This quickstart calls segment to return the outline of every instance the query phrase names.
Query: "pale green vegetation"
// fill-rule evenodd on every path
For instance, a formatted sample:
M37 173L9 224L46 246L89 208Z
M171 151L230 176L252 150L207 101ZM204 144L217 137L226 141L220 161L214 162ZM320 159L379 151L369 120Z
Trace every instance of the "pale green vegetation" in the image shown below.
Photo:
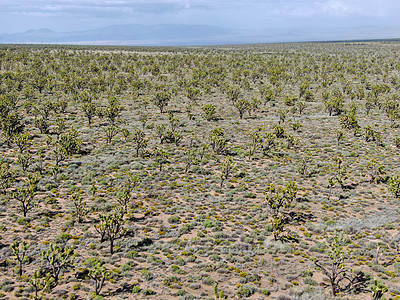
M400 220L399 215L400 177L400 42L348 42L230 46L191 48L156 48L0 45L0 297L11 299L206 299L288 297L295 299L329 299L334 296L349 299L400 299Z

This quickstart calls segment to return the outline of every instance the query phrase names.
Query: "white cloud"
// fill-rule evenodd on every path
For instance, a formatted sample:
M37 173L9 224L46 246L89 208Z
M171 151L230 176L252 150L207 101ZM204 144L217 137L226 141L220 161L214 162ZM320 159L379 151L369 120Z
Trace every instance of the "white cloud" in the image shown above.
M330 0L326 1L321 1L315 2L322 12L330 15L345 16L352 16L356 17L358 16L377 17L379 18L387 16L395 15L399 15L400 2L395 0Z
M347 5L341 1L326 1L328 2L323 2L317 3L321 8L322 12L325 13L337 15L341 15L346 14L351 12L351 8Z
M47 27L54 30L85 29L115 24L139 23L144 24L168 23L203 24L218 25L236 28L263 28L284 26L289 27L297 27L301 25L316 26L327 23L335 25L356 24L361 25L371 22L385 22L385 24L400 24L400 1L394 0L235 0L12 0L0 0L0 32L12 32L41 27Z

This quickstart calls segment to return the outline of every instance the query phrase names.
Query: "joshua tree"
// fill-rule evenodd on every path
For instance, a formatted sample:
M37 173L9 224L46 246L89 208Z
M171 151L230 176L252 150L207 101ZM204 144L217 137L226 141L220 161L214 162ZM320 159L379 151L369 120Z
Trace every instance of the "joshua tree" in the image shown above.
M38 118L34 120L35 127L37 127L38 128L41 134L48 134L49 132L49 123L46 119L42 118Z
M260 90L261 99L264 100L264 105L266 105L269 101L273 100L274 96L274 92L270 87L262 86L261 86L259 90Z
M184 154L185 154L183 160L185 164L185 168L184 172L187 173L192 165L197 163L198 161L198 159L196 157L195 151L191 149L187 150L186 150Z
M189 99L194 102L198 99L201 93L199 89L198 88L188 87L186 90L186 94Z
M126 128L122 128L120 131L123 137L125 142L127 142L129 139L131 135L131 132Z
M366 169L367 174L370 178L370 183L374 183L373 182L377 183L386 182L388 178L387 174L383 165L379 164L377 160L373 159L371 159L368 163L365 169Z
M55 122L55 126L53 128L53 133L55 133L57 137L57 140L59 140L61 135L64 133L67 127L65 120L62 118L58 118ZM75 134L77 135L77 133L75 130Z
M108 104L104 110L104 116L108 118L111 123L111 125L114 125L115 124L123 109L123 108L120 104L119 100L115 97L113 96L108 98Z
M309 165L312 161L312 160L309 154L301 159L300 166L298 168L299 173L304 176L310 176L311 174L311 173L309 169Z
M262 141L261 149L263 154L264 155L268 157L272 157L273 155L272 151L276 149L278 146L278 142L275 134L267 132L267 134L266 132Z
M132 175L134 174L128 174L128 179L126 180L124 185L120 187L120 191L117 196L117 201L120 206L123 213L127 213L130 203L129 203L132 197L132 193L135 188L139 186L140 182L140 178L137 176Z
M336 115L340 115L344 110L344 102L342 97L332 97L332 99L328 100L325 101L325 107L329 114L329 116Z
M248 133L251 140L249 154L252 155L258 150L262 148L262 144L263 140L261 133L262 133L262 129L261 127L257 127L256 129Z
M224 295L224 291L219 289L218 287L218 283L215 283L214 288L214 296L215 300L219 300L228 299L228 296Z
M95 295L100 295L101 289L103 288L105 280L109 275L109 271L105 268L104 261L98 258L92 258L91 260L90 258L91 267L89 270L89 277L94 281L95 285Z
M236 86L228 86L226 90L226 92L228 99L233 103L231 104L235 104L238 99L240 95L240 89Z
M9 164L4 162L0 161L0 193L3 193L3 195L15 180L15 176L14 171L10 168Z
M227 150L226 148L227 144L227 139L224 138L224 134L223 130L219 128L216 128L212 130L209 136L210 142L211 147L215 153L220 154L225 154Z
M388 181L388 183L389 191L392 192L395 198L400 198L400 175L393 175Z
M11 193L13 197L18 203L17 209L21 212L22 212L24 217L26 217L27 213L35 207L36 207L37 203L34 199L35 195L36 195L36 191L29 186L30 187L21 187L17 188L15 192Z
M156 162L159 166L159 170L161 173L164 164L168 162L169 153L165 151L165 150L157 148L155 148L153 152L153 155Z
M50 270L49 274L54 280L54 285L58 284L60 273L61 271L72 267L76 255L73 247L65 248L60 247L50 242L48 250L43 250L41 254L44 263L48 266Z
M389 290L388 289L383 283L378 280L374 278L373 281L372 285L371 283L371 288L373 300L378 300L382 298L384 294L385 293Z
M284 127L280 125L276 124L274 124L273 127L273 133L276 137L277 138L284 138L286 136L286 132Z
M377 131L373 129L369 124L364 130L365 131L364 135L365 139L365 141L370 142L368 141L373 141L377 143L377 145L382 146L383 146L383 142L381 134Z
M22 166L21 167L23 171L27 171L27 170L31 164L33 159L32 160L32 155L29 153L25 153L21 154L18 154L17 161L18 164Z
M284 123L286 119L288 111L289 110L283 109L279 109L278 112L279 120L279 124Z
M165 108L168 104L171 99L171 97L170 93L162 91L158 92L157 92L153 99L154 104L160 109L160 113L164 113L164 110Z
M54 110L54 103L50 100L44 100L40 105L40 106L35 108L36 112L44 118L42 119L49 120L49 118L52 110L53 112Z
M273 230L274 239L277 240L279 239L280 235L284 230L284 225L287 221L287 216L289 213L289 209L292 205L293 201L295 200L298 189L297 185L293 182L288 182L285 187L279 186L275 186L275 184L268 184L264 192L265 196L265 200L271 212L271 223Z
M216 109L214 105L212 104L206 104L202 107L204 114L204 118L208 121L212 121L217 119L216 113Z
M337 145L339 146L345 135L343 131L339 130L336 131L336 135Z
M26 132L27 133L23 133L15 135L13 139L14 145L15 143L18 147L21 154L27 149L29 148L31 142L30 138L30 134Z
M17 241L13 241L15 242L10 246L10 248L13 252L15 256L15 259L18 265L18 272L19 276L22 276L23 272L23 264L28 260L28 256L27 258L26 253L29 247L26 241L21 242Z
M296 106L300 115L302 115L304 111L307 106L305 103L306 102L299 101L297 103L296 101Z
M340 125L341 123L342 128L350 130L354 130L355 135L356 134L360 128L359 123L358 125L358 120L355 114L354 114L347 112L339 117Z
M174 116L173 112L169 111L171 112L168 112L168 118L171 132L176 132L178 127L179 127L180 123L179 119Z
M23 120L22 116L21 116L16 113L12 112L13 113L10 113L4 117L0 118L0 128L3 132L3 135L8 146L11 146L11 143L15 135L22 133L24 129L25 125L23 122Z
M61 162L74 154L79 153L82 142L78 137L78 132L74 129L72 129L67 132L62 134L60 132L59 138L53 141L49 135L47 141L49 144L53 143L54 145L53 153L55 160L55 166L59 166Z
M234 162L230 156L227 156L224 162L222 162L220 168L221 172L220 176L221 182L221 187L222 187L224 182L231 176L236 169L235 163Z
M118 133L120 131L118 127L113 125L108 125L104 130L104 131L106 138L106 143L109 144L113 141L112 140Z
M133 132L132 140L135 145L136 149L136 157L140 156L139 155L140 150L144 149L147 145L147 140L143 131L139 129L136 129L134 133Z
M327 243L327 250L326 252L328 260L324 262L314 257L311 259L314 263L316 267L320 269L324 275L328 277L331 287L332 292L332 296L335 297L339 291L350 288L350 284L354 281L352 279L348 274L348 270L345 265L346 258L350 254L345 250L344 245L345 240L344 240L343 236L335 235L331 241ZM348 281L348 285L343 285L344 281Z
M29 284L31 285L34 290L35 293L34 298L36 300L42 299L43 294L44 291L48 291L49 290L53 287L54 283L54 279L51 277L49 273L44 273L46 272L42 269L39 269L35 270L32 276L29 280ZM39 296L39 292L42 291L42 295L40 298Z
M166 131L167 131L166 126L165 124L160 124L158 125L157 125L155 129L156 133L156 134L159 138L160 140L160 144L164 144L163 143L165 139Z
M250 104L247 100L240 98L242 99L237 100L234 105L236 109L237 109L239 113L240 119L242 119L245 112L249 110L250 106Z
M122 212L115 210L113 212L104 214L99 214L99 219L100 223L95 225L95 229L101 236L101 241L108 239L110 242L110 250L111 256L114 252L114 244L115 240L125 235L126 230L123 226L124 222L123 217L124 216Z
M141 111L139 113L139 121L141 122L142 126L142 130L144 130L147 122L149 118L149 114L147 113L145 113Z
M88 121L88 125L91 126L93 118L96 114L97 111L96 106L93 102L89 102L87 103L83 103L82 105L82 109Z
M86 215L87 215L88 211L86 208L86 203L87 202L83 201L82 196L80 193L74 193L72 196L72 201L74 208L74 214L77 218L78 223L82 223L83 220Z

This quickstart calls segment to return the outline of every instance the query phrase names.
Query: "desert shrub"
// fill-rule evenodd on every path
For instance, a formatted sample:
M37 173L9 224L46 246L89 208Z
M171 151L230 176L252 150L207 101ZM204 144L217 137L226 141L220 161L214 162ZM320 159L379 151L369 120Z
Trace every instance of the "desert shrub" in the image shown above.
M250 285L242 285L244 286L240 286L236 292L237 296L242 298L245 297L249 297L253 295L256 291L256 288L254 286Z
M166 286L170 286L171 284L179 282L181 280L176 276L175 275L173 276L167 277L167 278L163 280L163 284Z
M212 277L208 276L206 278L205 276L202 280L202 283L208 285L214 285L215 283L215 281Z
M179 229L180 233L185 234L190 232L193 228L194 227L190 224L188 223L184 223L186 224L183 224L181 228Z
M179 274L183 274L184 272L180 267L176 265L172 265L171 268L173 272Z
M133 294L137 294L141 292L141 288L137 285L135 285L134 287L133 285L132 292Z
M300 274L302 277L312 277L313 275L312 271L309 269L304 269L306 270L302 270Z
M309 277L305 277L303 280L304 284L313 286L317 286L318 284L313 278Z
M148 281L152 280L154 277L154 275L146 269L144 269L143 271L142 269L141 276L142 278Z
M335 96L325 102L325 107L330 116L335 115L340 115L344 110L344 102L342 97L337 97Z
M170 217L169 216L168 221L169 223L174 224L180 223L180 217L176 215L174 215Z
M270 296L271 292L270 291L266 289L262 289L261 292L262 294L266 296Z
M138 251L132 250L128 252L127 257L130 258L134 258L139 256L140 254L139 255Z
M156 292L150 289L145 289L144 291L143 289L143 294L146 295L155 295L156 293Z

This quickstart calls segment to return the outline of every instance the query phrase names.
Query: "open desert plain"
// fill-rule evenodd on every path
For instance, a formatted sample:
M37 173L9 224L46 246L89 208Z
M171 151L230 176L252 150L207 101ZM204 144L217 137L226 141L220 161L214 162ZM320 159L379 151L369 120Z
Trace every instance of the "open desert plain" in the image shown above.
M9 299L396 299L400 299L400 41L350 41L331 43L303 43L202 47L120 47L21 45L0 45L0 299Z

